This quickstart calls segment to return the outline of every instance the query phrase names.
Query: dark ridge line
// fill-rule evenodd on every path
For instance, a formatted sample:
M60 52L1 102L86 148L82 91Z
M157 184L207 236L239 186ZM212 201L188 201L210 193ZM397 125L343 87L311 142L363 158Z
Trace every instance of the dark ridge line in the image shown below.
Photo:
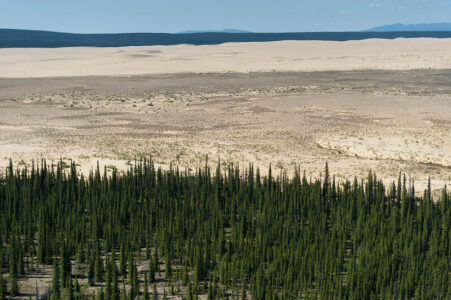
M293 40L338 41L373 39L418 38L451 38L451 31L435 31L428 32L424 31L386 32L297 32L275 33L235 33L213 32L180 34L166 33L129 33L107 34L82 34L29 30L7 29L0 29L0 48L25 48L36 47L43 48L76 47L80 46L91 47L112 47L135 46L161 46L185 44L196 45L213 45L232 42L263 42Z

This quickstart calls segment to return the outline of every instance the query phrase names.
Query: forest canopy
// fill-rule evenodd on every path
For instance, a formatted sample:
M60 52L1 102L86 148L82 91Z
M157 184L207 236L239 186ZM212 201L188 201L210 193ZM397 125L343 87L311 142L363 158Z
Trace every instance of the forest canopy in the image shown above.
M199 295L208 295L208 299L238 298L249 297L253 299L364 299L393 298L444 299L450 296L451 213L450 198L445 186L439 199L432 199L430 185L419 198L413 183L400 173L398 181L387 186L370 171L367 178L338 183L329 172L327 165L320 179L311 179L302 174L299 167L291 179L269 167L268 176L261 176L259 170L250 165L246 168L218 165L215 171L206 166L193 172L172 167L168 170L156 169L151 159L138 161L124 173L97 169L85 176L77 173L75 163L65 167L63 161L51 166L44 160L29 167L14 169L12 164L0 178L0 218L1 258L0 299L23 294L22 284L27 274L36 273L47 265L52 271L52 285L45 288L53 299L83 299L93 297L100 299L135 299L166 298L166 292L182 296L186 299L197 299ZM163 293L156 284L168 286Z

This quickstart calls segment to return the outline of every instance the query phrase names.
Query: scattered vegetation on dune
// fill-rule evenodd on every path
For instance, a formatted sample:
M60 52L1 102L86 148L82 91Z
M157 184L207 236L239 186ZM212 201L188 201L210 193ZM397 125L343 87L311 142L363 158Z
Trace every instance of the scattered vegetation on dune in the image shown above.
M74 163L67 172L63 163L50 166L44 161L31 167L14 170L12 164L0 178L0 219L1 257L0 297L34 295L34 290L26 293L22 288L28 275L43 268L52 269L52 284L45 289L52 299L138 299L177 298L196 299L201 295L210 299L242 299L248 297L255 299L380 299L445 299L450 295L451 213L451 199L445 187L439 200L434 202L431 196L430 184L422 197L415 197L415 186L400 174L398 182L386 187L371 171L365 180L339 183L329 173L327 165L321 180L310 181L297 170L293 178L272 176L271 166L265 178L251 164L244 172L230 164L224 173L220 164L215 171L205 167L193 172L172 168L166 171L155 168L151 159L137 162L125 173L118 173L114 167L111 173L97 169L86 176L78 174Z

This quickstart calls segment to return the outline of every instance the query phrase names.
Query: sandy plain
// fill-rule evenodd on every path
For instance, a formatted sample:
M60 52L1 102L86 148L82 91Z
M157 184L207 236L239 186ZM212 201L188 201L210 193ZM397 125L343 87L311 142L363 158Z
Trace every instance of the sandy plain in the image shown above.
M429 175L436 190L451 182L451 50L451 39L397 39L338 42L287 42L227 44L210 46L174 46L102 48L0 49L0 173L11 157L16 165L30 165L31 159L66 160L74 159L85 174L99 161L102 167L125 169L136 158L152 155L158 164L166 167L171 164L194 169L204 163L207 154L211 165L215 165L219 156L224 164L239 163L243 168L252 163L265 171L270 163L281 172L292 173L296 164L308 175L317 178L327 160L338 181L366 175L370 168L388 183L402 171L415 180L417 191L423 189Z
M0 78L31 78L66 76L103 76L120 75L125 76L138 75L183 73L266 72L281 71L285 72L376 69L397 70L422 69L451 69L451 39L418 38L412 39L399 38L394 40L374 39L341 42L325 41L289 41L254 43L231 43L197 46L191 45L103 48L86 47L43 49L30 48L14 49L0 49Z

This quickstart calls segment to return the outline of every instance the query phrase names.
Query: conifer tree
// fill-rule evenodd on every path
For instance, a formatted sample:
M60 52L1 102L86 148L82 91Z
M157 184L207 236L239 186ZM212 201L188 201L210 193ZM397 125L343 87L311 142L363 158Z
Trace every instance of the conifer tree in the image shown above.
M156 283L154 281L153 286L153 300L157 300L158 299L158 295Z
M61 255L61 281L64 287L68 287L69 279L71 276L71 265L70 256L66 245L62 246Z
M145 300L150 300L148 289L148 281L146 275L144 278L144 283L143 298Z
M3 274L0 274L0 300L4 300L6 298L7 290L7 286L6 281L3 276Z
M165 260L165 275L166 279L171 279L172 273L172 260L170 255L168 253Z
M118 300L120 297L120 293L118 279L118 271L115 263L114 262L110 262L112 263L112 284L111 299L114 300Z
M193 296L192 287L191 281L189 281L188 284L186 292L186 296L187 300L193 300Z
M54 258L53 265L53 273L52 286L51 295L54 300L60 299L61 293L60 286L60 269L58 265L58 261L55 259Z
M151 283L155 282L155 278L156 268L154 259L150 260L149 261L149 282Z

